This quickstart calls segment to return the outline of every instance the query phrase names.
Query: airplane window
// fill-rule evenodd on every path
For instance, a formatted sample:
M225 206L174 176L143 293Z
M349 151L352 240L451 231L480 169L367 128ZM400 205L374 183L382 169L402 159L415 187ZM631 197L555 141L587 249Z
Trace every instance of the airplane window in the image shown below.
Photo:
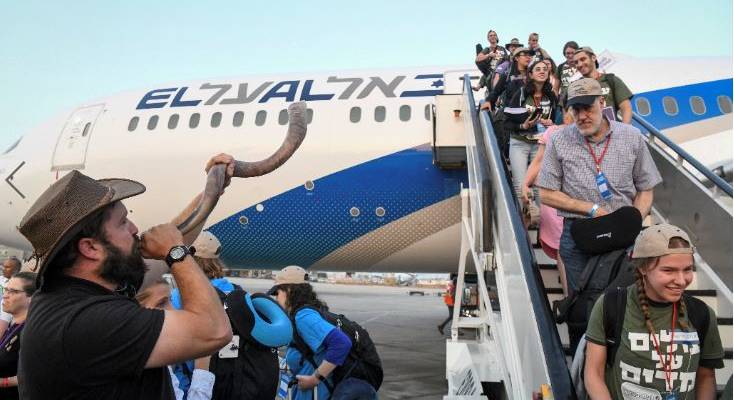
M678 114L678 105L676 99L670 96L667 96L663 97L663 104L664 110L667 115L674 116Z
M307 109L307 117L306 115L307 120L307 124L309 124L313 121L313 117L314 113L312 109Z
M424 116L426 120L430 121L431 115L431 105L429 104L427 104L424 109Z
M288 120L289 118L287 109L284 109L280 111L278 118L278 122L280 125L284 125L288 123Z
M265 124L266 120L267 112L263 110L259 110L256 115L255 122L257 126L261 126Z
M167 128L172 130L176 128L179 121L179 116L178 114L174 114L169 117L169 118L167 126L169 127Z
M195 113L191 115L189 122L189 127L192 129L194 129L198 127L200 119L200 115L199 113Z
M212 114L212 115L210 123L211 127L215 128L220 126L222 118L222 113L220 112L216 112Z
M128 125L128 131L130 132L134 131L137 127L139 121L139 117L135 116L136 117L132 117Z
M85 126L82 133L82 137L86 137L88 135L91 128L91 122L88 122Z
M719 108L722 113L727 114L732 113L732 100L729 96L723 95L721 95L717 97L717 101Z
M385 120L386 114L386 110L384 106L378 106L375 108L374 115L375 121L380 122L384 122Z
M361 117L361 108L359 107L352 107L350 110L350 114L349 118L352 123L357 123L360 121Z
M637 110L638 113L642 116L646 116L650 115L651 111L650 103L647 98L642 97L638 97L640 98L636 98L635 102Z
M240 127L243 123L244 118L244 114L242 111L238 111L234 113L233 120L233 126L238 127Z
M399 110L399 116L400 120L405 122L406 121L410 120L411 116L411 109L409 105L402 105Z
M152 115L154 116L151 116L148 122L147 127L148 130L153 130L156 128L159 118L157 115Z
M690 105L693 112L697 115L702 115L706 113L706 107L703 99L699 96L692 96L689 100Z

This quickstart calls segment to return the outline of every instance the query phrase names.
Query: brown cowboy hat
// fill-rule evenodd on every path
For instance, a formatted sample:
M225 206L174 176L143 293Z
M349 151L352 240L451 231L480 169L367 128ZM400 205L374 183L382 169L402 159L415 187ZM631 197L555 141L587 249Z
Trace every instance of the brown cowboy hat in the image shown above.
M73 170L50 186L34 203L20 222L19 231L32 243L37 261L38 284L42 283L43 275L49 263L66 243L78 233L86 219L102 208L117 201L143 193L147 189L141 183L126 179L105 179L95 180L77 171Z

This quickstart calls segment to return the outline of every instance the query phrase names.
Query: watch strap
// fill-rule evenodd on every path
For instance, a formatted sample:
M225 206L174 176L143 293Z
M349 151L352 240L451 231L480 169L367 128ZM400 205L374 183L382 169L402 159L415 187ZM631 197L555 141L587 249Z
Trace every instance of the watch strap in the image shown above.
M165 259L166 264L171 268L172 267L174 263L181 261L188 255L192 255L192 253L187 246L173 246L169 251ZM183 251L183 255L180 257L174 258L171 253L178 249L184 250Z

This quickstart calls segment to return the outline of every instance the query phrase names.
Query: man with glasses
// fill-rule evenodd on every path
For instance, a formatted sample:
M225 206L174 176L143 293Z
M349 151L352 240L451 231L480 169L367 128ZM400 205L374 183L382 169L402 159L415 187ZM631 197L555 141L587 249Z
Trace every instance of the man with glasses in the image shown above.
M17 375L20 343L19 338L25 322L32 295L36 290L36 274L29 272L20 272L14 274L8 281L2 296L3 309L12 316L12 323L6 331L0 337L0 399L19 399Z
M543 162L537 182L542 203L557 209L559 214L564 220L559 251L565 265L569 289L575 290L590 255L577 247L571 235L571 225L576 219L600 217L625 206L635 206L643 218L649 214L653 199L653 189L662 179L653 161L643 137L638 129L630 125L609 119L602 112L606 104L599 81L589 78L583 78L569 84L567 104L571 109L575 123L567 126L557 133L546 146Z
M568 41L563 48L563 52L565 59L565 61L559 65L556 71L556 77L561 84L559 100L563 103L567 94L567 89L570 82L581 77L578 73L575 67L574 57L575 51L579 49L577 42L573 41Z
M0 275L0 294L1 296L8 282L13 275L20 271L21 267L21 262L15 257L9 257L3 261L2 268L2 275ZM0 304L0 335L4 334L12 319L12 315L4 311L3 307Z

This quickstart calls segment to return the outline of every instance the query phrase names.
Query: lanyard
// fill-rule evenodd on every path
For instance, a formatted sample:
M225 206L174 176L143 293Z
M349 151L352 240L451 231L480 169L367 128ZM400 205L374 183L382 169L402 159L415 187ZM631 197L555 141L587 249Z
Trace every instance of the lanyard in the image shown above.
M597 160L597 158L594 150L588 138L585 138L587 145L589 151L593 159L596 166L597 173L601 173L601 164L604 157L607 151L609 144L611 140L611 132L607 137L607 139L604 148L601 154Z
M25 322L18 324L14 324L12 327L8 328L2 337L0 341L0 348L4 347L16 333L21 330Z
M677 302L673 304L673 318L671 324L671 339L668 354L664 359L656 336L653 332L652 336L656 351L659 357L660 363L662 364L666 382L666 390L673 391L672 378L671 380L672 373L673 353L675 328L677 319Z

